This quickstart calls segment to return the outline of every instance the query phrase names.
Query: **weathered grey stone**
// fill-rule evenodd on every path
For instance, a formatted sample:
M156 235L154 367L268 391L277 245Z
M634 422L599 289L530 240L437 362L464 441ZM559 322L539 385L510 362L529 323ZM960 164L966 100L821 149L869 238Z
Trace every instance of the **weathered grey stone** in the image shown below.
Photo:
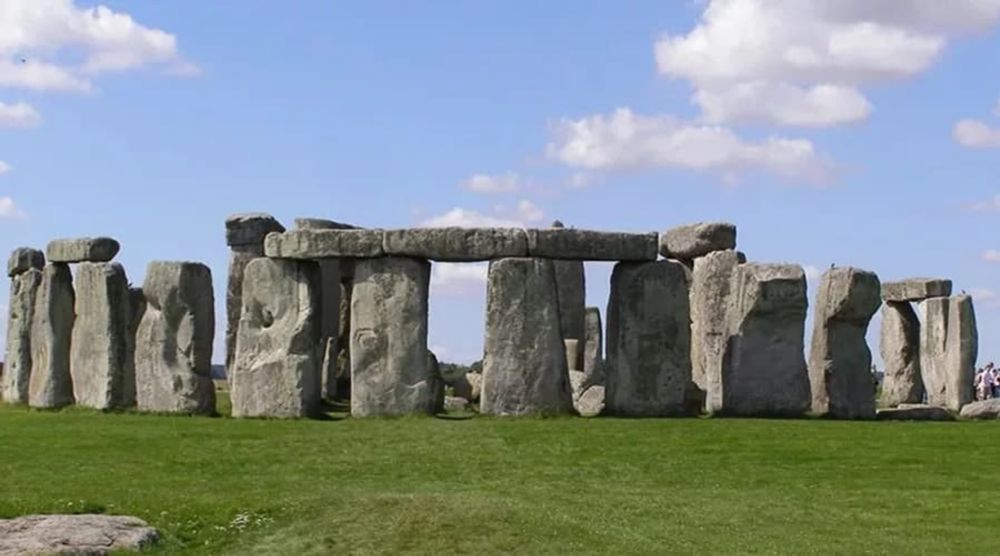
M250 262L245 268L242 301L243 305L237 337L234 365L229 375L233 417L274 417L291 418L317 415L320 407L319 340L320 332L318 264L307 262L259 258Z
M143 287L146 308L136 334L135 378L138 408L143 411L211 414L215 413L215 393L211 375L211 361L215 321L211 270L203 264L191 262L152 262L148 266Z
M354 263L353 259L341 259L341 279L339 321L339 333L336 346L335 373L336 379L335 394L337 399L350 400L350 378L351 374L350 363L350 310L353 294Z
M146 300L141 287L129 287L129 306L130 314L129 319L128 334L127 357L131 364L134 371L135 368L136 340L138 329L146 309ZM132 376L127 378L124 389L124 398L126 406L132 406L136 405L136 380L133 372Z
M66 263L51 263L44 266L42 280L36 296L31 332L31 374L29 382L29 406L47 408L59 407L73 403L73 387L70 369L70 348L74 319L75 298L72 273Z
M109 237L58 239L50 242L47 247L46 254L49 261L54 263L103 262L111 261L119 251L120 245L116 240Z
M565 339L575 340L577 349L574 355L575 361L582 361L586 330L585 313L585 282L584 265L583 261L555 260L553 264L556 280L560 319L561 336ZM571 366L571 370L579 367Z
M158 540L159 534L145 522L135 517L91 514L74 514L70 515L31 515L8 519L0 519L0 555L8 556L54 554L101 556L114 552L127 551L138 551L148 547Z
M444 399L444 403L443 410L451 412L464 412L469 404L469 400L463 397L447 396Z
M388 230L384 232L383 247L385 255L424 258L438 261L467 262L488 260L507 257L522 257L527 255L527 235L523 229L511 228L469 228L447 227L445 228L427 228Z
M730 223L697 223L678 227L669 230L659 235L659 253L665 257L680 260L692 260L715 251L734 250L736 246L736 226Z
M870 319L881 304L879 280L875 273L848 267L831 269L823 274L817 296L809 364L809 375L812 393L812 411L818 414L841 419L873 419L875 415L875 402L876 384L871 368L871 353L867 344L866 335Z
M727 338L720 381L708 375L707 410L722 414L756 416L779 415L792 416L804 414L810 408L810 388L808 372L804 357L804 323L807 309L806 282L802 267L794 265L748 263L737 267L733 275L727 319Z
M747 257L745 253L741 251L737 251L736 253L737 257L737 260L739 264L744 264L748 261Z
M384 231L376 229L309 229L305 230L295 230L283 233L272 233L265 238L265 255L272 258L306 259L339 258L345 257L356 258L372 258L384 256L383 243Z
M491 415L559 414L572 412L572 401L564 345L561 337L555 273L551 260L522 258L510 258L491 261L488 276L485 346L482 379L481 413Z
M528 252L531 257L542 257L552 259L620 261L655 261L657 257L658 243L658 236L655 232L647 233L630 233L594 231L569 228L527 229L528 241Z
M912 278L904 280L883 283L881 294L884 301L902 302L909 301L919 301L934 297L947 297L951 295L952 289L952 281L944 279L924 278Z
M574 407L580 416L585 417L595 417L601 414L605 407L606 388L602 385L595 384L587 387L580 395L574 398Z
M477 403L481 401L482 388L483 382L483 375L480 373L473 373L471 372L466 374L466 380L469 385L469 396L466 398L473 403Z
M351 307L351 413L355 416L387 416L436 412L437 403L437 384L439 378L431 367L427 346L430 263L425 260L389 257L356 261Z
M614 414L632 416L665 416L682 414L685 410L685 391L691 379L689 286L688 270L676 261L659 261L651 263L619 263L613 270L608 308L607 359L605 370L606 403L608 411Z
M326 219L314 218L301 218L294 218L294 223L295 229L305 230L308 229L357 229L357 226Z
M428 366L430 370L431 412L435 414L445 411L445 382L442 377L441 370L438 358L432 351L427 350Z
M583 356L583 370L590 382L594 384L604 384L604 379L602 368L604 356L603 351L603 328L601 318L600 309L596 307L587 307L585 311L585 326Z
M338 347L341 295L341 284L340 261L333 259L323 259L318 262L320 279L320 294L321 298L320 315L321 338L319 347L321 355L321 392L325 398L334 399L337 394L337 357Z
M972 402L963 406L960 412L961 417L967 419L997 419L1000 415L1000 398L994 398L985 400Z
M733 274L739 263L737 251L723 250L710 253L694 260L690 298L691 328L692 381L697 388L703 392L711 390L717 394L722 394L721 386L718 382L722 375L723 358L727 337L727 312L730 299L730 290ZM711 389L708 384L709 378L716 382ZM721 399L716 399L712 405L717 406L721 404ZM694 397L704 397L703 393Z
M896 408L887 408L878 410L876 419L881 420L946 421L953 421L955 418L947 409L936 406L917 404L902 404Z
M122 408L128 406L126 382L134 379L133 361L129 360L129 326L131 318L129 284L123 267L117 263L99 263L85 262L78 266L75 278L75 309L76 317L73 328L70 355L70 370L72 375L74 396L77 404L98 409Z
M23 404L28 402L30 377L32 364L31 351L31 332L37 294L43 278L42 269L30 268L11 277L10 295L8 300L9 310L6 341L6 353L2 374L2 383L0 389L4 403Z
M579 359L580 350L577 339L563 339L567 363L567 369L570 371L575 371L583 373L580 369L580 357Z
M884 376L881 393L881 404L887 406L895 406L902 403L920 403L924 396L924 388L921 375L919 349L920 337L920 322L910 302L887 302L882 306L881 319L880 351L884 366Z
M227 246L261 246L266 235L272 232L284 232L286 228L271 215L264 213L233 214L227 218L225 224Z
M8 262L8 276L13 277L32 269L36 269L40 270L44 267L45 261L45 255L39 250L26 247L20 247L11 252Z
M975 363L978 353L978 335L972 298L964 294L953 297L937 297L924 300L920 305L922 316L920 347L920 366L928 404L941 406L953 411L959 411L961 407L973 400L974 388Z

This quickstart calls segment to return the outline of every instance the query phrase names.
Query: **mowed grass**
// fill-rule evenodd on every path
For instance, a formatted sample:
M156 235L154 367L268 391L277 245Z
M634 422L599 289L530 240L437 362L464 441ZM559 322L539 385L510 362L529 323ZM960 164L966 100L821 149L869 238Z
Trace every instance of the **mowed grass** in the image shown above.
M543 554L781 553L786 554L930 553L996 553L1000 548L1000 482L1000 423L905 423L714 419L451 419L435 418L304 421L245 420L101 413L72 410L49 413L6 406L0 409L0 518L30 513L93 511L140 516L165 535L152 552L175 554L492 553Z

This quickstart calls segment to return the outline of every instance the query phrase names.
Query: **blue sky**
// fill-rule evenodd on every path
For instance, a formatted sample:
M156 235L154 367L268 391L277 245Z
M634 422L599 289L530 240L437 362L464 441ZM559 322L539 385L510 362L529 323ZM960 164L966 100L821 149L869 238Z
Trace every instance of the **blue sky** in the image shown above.
M325 217L365 226L513 224L541 227L556 218L580 228L649 231L702 220L729 220L739 225L739 245L753 261L802 263L812 275L833 263L875 270L884 281L917 275L951 277L958 289L975 293L982 359L1000 359L995 339L1000 330L1000 241L996 233L1000 217L1000 0L861 2L722 0L691 2L451 2L164 2L92 2L61 0L0 0L0 251L46 244L51 238L98 234L116 236L124 245L119 257L134 282L140 284L149 260L201 260L213 268L221 332L227 255L222 222L230 213L265 210L289 225L295 216ZM473 360L481 350L485 290L482 267L437 266L434 274L430 343L444 360ZM588 303L604 308L607 298L608 264L588 265Z

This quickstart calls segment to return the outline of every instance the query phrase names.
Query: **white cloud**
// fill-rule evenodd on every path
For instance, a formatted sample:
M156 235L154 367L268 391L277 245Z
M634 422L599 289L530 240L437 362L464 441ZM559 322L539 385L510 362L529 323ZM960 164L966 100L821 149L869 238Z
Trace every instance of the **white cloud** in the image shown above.
M0 161L0 175L4 174L10 171L12 168L9 164L3 161Z
M988 249L980 256L984 261L991 262L1000 262L1000 251L992 249Z
M432 264L431 289L432 294L453 296L474 295L484 295L488 271L488 262L468 263L442 263L436 262Z
M972 211L977 212L1000 212L1000 195L996 195L991 199L971 204L967 208Z
M620 108L608 115L594 115L577 120L563 119L554 128L554 139L547 147L548 156L572 167L590 170L618 170L660 168L678 168L694 170L713 170L724 174L748 170L763 171L792 181L823 182L832 177L833 167L827 157L817 152L809 140L772 137L760 142L746 142L726 127L691 124L666 115L650 116L635 114L628 108Z
M952 135L955 141L961 145L966 147L983 149L988 148L1000 148L1000 128L994 128L982 121L970 119L963 119L956 123L953 129Z
M911 77L925 71L938 59L951 38L991 28L1000 18L1000 0L896 0L890 1L852 0L709 0L697 26L685 35L665 35L654 45L657 67L662 74L689 81L696 90L695 100L706 112L705 116L716 122L758 120L784 125L822 126L842 124L866 118L872 109L857 88L864 84ZM781 99L792 102L790 106L781 106Z
M0 219L5 219L20 220L27 217L26 213L19 208L11 197L0 197Z
M990 309L1000 308L1000 294L993 290L988 288L970 288L967 293L972 296L977 308L992 308Z
M20 102L13 104L7 104L0 101L0 128L28 128L37 125L41 120L40 114L30 105L24 102Z
M539 207L527 199L519 201L517 208L517 214L523 221L530 222L539 222L545 218L545 212Z
M463 188L475 192L488 194L511 193L517 192L522 189L523 181L516 173L508 173L504 175L496 175L476 174L471 176L461 184Z
M157 65L172 73L192 73L195 67L180 56L175 35L139 24L130 15L101 6L88 8L78 7L70 0L4 0L0 5L0 86L15 87L44 91L70 91L81 92L91 90L93 77L103 73L130 70L152 65Z
M486 227L509 228L525 228L540 221L545 218L545 212L531 201L524 199L512 210L502 205L494 207L493 214L488 214L466 208L456 207L442 214L425 219L418 224L421 227L435 228L444 227L454 227L473 228Z

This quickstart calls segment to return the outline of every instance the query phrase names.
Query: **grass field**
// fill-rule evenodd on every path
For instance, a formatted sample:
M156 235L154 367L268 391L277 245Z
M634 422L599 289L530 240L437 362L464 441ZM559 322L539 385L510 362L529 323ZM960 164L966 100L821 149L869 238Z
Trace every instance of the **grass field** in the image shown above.
M161 530L165 538L152 552L175 554L488 553L589 553L642 554L687 553L997 553L1000 549L1000 423L864 423L805 420L667 419L650 420L592 419L507 420L423 418L387 420L270 421L94 413L74 409L56 413L0 406L0 518L39 512L104 512L137 515Z

